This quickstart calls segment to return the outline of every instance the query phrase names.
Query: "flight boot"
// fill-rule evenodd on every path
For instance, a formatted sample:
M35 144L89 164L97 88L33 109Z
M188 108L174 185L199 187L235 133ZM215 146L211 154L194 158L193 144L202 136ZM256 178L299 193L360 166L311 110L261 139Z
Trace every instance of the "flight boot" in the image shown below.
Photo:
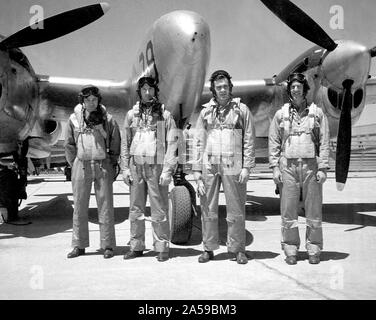
M297 257L294 255L290 255L292 256L287 256L285 260L287 264L292 265L298 264L297 263Z
M213 251L205 251L199 256L198 261L200 263L205 263L209 261L209 260L213 260L214 259L214 255Z
M160 252L157 257L157 259L159 262L163 262L168 260L169 258L169 253L167 252Z
M106 248L104 252L104 257L105 259L112 258L114 255L113 249L111 248Z
M124 255L123 259L127 260L128 259L133 259L139 257L141 257L143 255L143 251L134 251L132 250L128 252Z
M69 254L68 252L67 258L74 258L85 254L85 248L81 249L78 247L74 247L74 248Z

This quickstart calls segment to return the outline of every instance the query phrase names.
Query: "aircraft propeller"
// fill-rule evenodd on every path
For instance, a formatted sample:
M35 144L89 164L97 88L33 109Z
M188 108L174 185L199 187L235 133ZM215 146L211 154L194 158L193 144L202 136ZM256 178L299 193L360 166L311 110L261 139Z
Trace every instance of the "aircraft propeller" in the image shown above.
M292 29L300 35L307 39L331 52L337 48L338 44L313 20L297 6L288 0L261 0L273 13ZM344 188L347 177L349 167L351 151L351 112L353 105L353 95L351 92L351 88L354 82L352 79L345 79L342 84L342 88L344 93L343 97L337 137L336 158L336 166L335 170L336 176L337 189L341 191ZM376 56L376 46L368 51L371 57ZM284 80L277 76L276 82L280 82Z
M328 50L328 51L332 51L338 46L331 37L312 19L304 12L294 4L292 2L284 0L261 0L272 12L288 26L297 33L308 40Z
M345 185L347 178L350 160L351 150L351 139L352 131L351 120L352 98L351 87L354 81L348 79L343 82L344 94L342 104L338 132L337 136L336 159L336 166L335 170L336 178L337 190L342 191Z
M24 28L2 40L0 43L0 49L8 49L28 46L46 42L65 35L83 27L103 16L110 8L109 4L103 2L101 3L82 7L61 13L43 20ZM37 28L39 23L39 27L43 21L43 28Z

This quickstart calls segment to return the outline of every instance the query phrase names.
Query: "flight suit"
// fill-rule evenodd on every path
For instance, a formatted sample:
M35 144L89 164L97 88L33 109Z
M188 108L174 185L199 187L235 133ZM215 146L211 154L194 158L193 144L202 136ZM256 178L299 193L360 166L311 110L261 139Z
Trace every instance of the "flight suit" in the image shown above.
M165 110L162 104L162 113L152 112L152 108L143 108L139 102L126 114L122 133L123 133L121 145L121 168L123 171L129 169L133 180L130 186L130 207L129 211L130 229L130 247L131 251L141 251L145 250L145 215L147 195L149 193L154 251L159 252L168 252L170 234L168 218L168 186L163 186L159 184L159 180L162 173L168 173L173 175L177 161L175 153L177 148L177 135L175 122L169 111Z
M221 182L222 183L226 200L227 217L226 217L228 229L227 238L227 250L232 253L245 252L245 217L246 183L238 183L240 173L243 168L252 169L255 165L255 157L254 142L255 132L252 115L247 106L240 102L240 98L234 98L224 107L220 107L213 98L204 106L199 115L195 131L194 148L196 161L191 168L195 171L201 171L206 190L206 194L200 197L201 205L201 212L203 244L205 251L212 251L219 248L218 212L218 202Z
M113 248L116 246L114 219L113 196L113 183L115 175L115 170L120 152L120 131L117 124L110 114L107 113L104 106L100 106L104 113L104 123L105 137L99 130L89 128L83 119L83 109L81 103L75 107L75 112L70 116L67 127L64 146L67 160L72 169L71 177L74 201L72 246L82 249L89 246L88 211L90 195L93 181L97 204L100 238L100 245L102 249Z
M306 248L309 255L318 255L323 247L322 220L322 184L318 183L316 177L318 170L328 170L329 142L329 130L327 118L321 109L313 103L299 115L295 108L286 103L275 115L269 129L269 160L271 168L279 165L282 175L282 187L280 207L282 220L281 237L281 244L286 256L296 255L300 245L298 226L298 217L299 201L303 202L305 210L306 222Z

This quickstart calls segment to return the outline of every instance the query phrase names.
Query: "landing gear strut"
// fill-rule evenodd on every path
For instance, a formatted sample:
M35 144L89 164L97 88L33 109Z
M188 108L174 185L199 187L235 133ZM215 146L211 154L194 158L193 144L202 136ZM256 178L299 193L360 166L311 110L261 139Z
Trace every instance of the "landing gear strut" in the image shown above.
M4 222L14 221L18 219L18 208L22 200L27 198L26 188L27 182L27 168L28 164L26 156L28 148L28 142L27 140L20 143L18 152L14 152L12 155L16 165L11 169L6 166L1 166L0 171L0 202L1 220Z
M71 181L71 175L72 169L68 163L67 163L64 169L64 173L66 178L66 181Z
M0 220L2 222L7 222L17 220L18 216L18 199L17 195L18 191L18 181L17 174L14 170L10 169L6 166L0 166L0 215L1 213Z

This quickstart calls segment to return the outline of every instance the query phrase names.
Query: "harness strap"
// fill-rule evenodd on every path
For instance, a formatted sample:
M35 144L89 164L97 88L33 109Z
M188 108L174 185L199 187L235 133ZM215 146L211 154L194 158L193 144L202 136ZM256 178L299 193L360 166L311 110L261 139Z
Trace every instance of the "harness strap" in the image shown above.
M317 150L318 140L316 136L315 136L313 132L315 121L317 114L317 107L313 102L309 107L309 111L307 116L308 118L308 126L306 126L304 130L298 131L300 130L295 130L292 132L290 132L291 127L290 114L290 103L287 103L282 106L282 117L284 132L284 136L282 145L282 149L287 140L290 136L300 135L304 133L312 135L311 136L312 140L314 143L316 147L316 152Z
M135 120L136 122L134 126L134 127L139 128L139 123L141 119L140 103L138 101L132 108L133 112L134 113L129 115L131 115L130 120L132 124ZM162 114L164 120L167 120L167 116L165 114L165 108L164 104L161 104Z
M81 110L75 110L74 114L71 115L70 119L73 125L77 128L78 128L78 134L75 140L76 145L78 142L79 137L84 133L85 116L84 114L86 109L83 107L81 107ZM108 117L107 113L105 109L102 105L99 106L103 112L104 128L106 132L106 137L104 137L106 148L106 152L109 153L110 149L110 138L108 121Z
M237 123L239 122L241 126L242 129L244 129L244 120L243 115L241 111L240 104L241 103L239 98L235 98L229 103L233 103L233 111L236 115L232 117L232 123L219 123L216 121L215 125L212 121L208 121L208 125L209 123L215 127L213 128L229 129L233 129L235 128ZM205 105L204 106L208 107L208 111L206 112L204 117L208 120L208 116L209 116L214 119L218 119L218 105L214 104L210 104L210 101L209 104Z

